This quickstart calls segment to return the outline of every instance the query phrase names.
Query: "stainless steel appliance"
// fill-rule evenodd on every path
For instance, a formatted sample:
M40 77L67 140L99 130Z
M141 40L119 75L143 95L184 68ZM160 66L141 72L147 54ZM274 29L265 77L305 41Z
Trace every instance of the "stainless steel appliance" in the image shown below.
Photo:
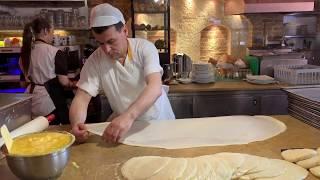
M173 55L173 61L174 65L173 67L173 71L175 74L176 78L189 78L190 73L192 70L192 62L191 58L187 55L182 53L178 53Z
M312 49L312 50L310 58L308 58L308 64L316 65L320 66L320 34L318 33L316 37L315 44Z
M74 71L78 70L81 66L81 50L79 45L76 45L72 46L58 46L58 48L66 53L68 62L68 70L70 71Z
M286 65L303 65L307 64L307 59L304 58L304 53L288 53L286 54L280 54L264 56L261 57L260 68L260 74L263 75L267 75L273 77L274 75L274 66L279 65L285 64Z

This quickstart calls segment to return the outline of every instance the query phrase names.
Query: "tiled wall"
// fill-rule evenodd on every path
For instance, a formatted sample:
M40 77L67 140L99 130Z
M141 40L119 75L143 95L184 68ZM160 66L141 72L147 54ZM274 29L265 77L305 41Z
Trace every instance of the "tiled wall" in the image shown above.
M252 38L252 45L255 47L262 47L264 44L266 38L268 38L268 40L280 40L283 35L283 14L249 14L251 15L246 15L246 16L250 21L252 24L253 37Z

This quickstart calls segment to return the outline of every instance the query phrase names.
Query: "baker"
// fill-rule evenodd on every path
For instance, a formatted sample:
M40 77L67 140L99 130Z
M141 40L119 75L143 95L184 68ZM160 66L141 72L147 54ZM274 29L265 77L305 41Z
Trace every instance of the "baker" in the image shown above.
M75 82L68 78L67 73L68 75L67 59L66 55L56 47L51 44L53 37L54 29L48 20L41 18L37 18L25 25L23 33L23 44L21 50L21 57L20 55L19 65L23 73L21 80L29 83L26 92L32 94L32 117L42 116L46 116L50 114L54 114L56 118L50 124L65 124L69 123L68 109L67 104L67 98L71 98L75 95L70 91L65 91L64 88L75 88Z
M91 98L98 95L100 88L104 92L114 113L108 118L111 122L104 131L103 137L107 142L114 143L126 134L136 120L141 120L145 121L154 120L173 120L175 117L166 93L162 85L161 78L163 71L159 63L159 58L157 49L152 43L144 39L132 38L127 38L128 34L128 30L125 25L125 21L123 15L120 10L114 7L106 3L95 6L91 11L90 25L93 35L100 46L87 60L81 71L80 78L77 84L78 89L71 105L69 115L72 127L72 132L76 137L78 141L83 142L88 138L88 133L85 124L87 113L88 104Z

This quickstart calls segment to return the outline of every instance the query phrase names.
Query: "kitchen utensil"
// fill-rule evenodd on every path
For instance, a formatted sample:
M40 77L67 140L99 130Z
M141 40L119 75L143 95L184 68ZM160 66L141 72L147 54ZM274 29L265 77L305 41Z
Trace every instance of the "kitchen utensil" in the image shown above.
M12 137L11 137L9 132L6 126L7 125L3 125L1 128L1 134L5 143L9 153L11 152L11 148L13 143Z
M6 146L3 146L2 149L6 156L7 163L10 169L18 178L23 179L54 179L58 178L61 174L69 159L70 150L70 146L74 143L75 137L71 134L67 132L60 132L62 133L66 133L71 136L71 140L69 144L62 148L57 151L53 152L49 154L36 156L21 156L11 155L6 152Z
M11 134L12 138L29 133L38 132L42 131L48 127L49 125L49 121L45 117L39 116L41 117L38 117L33 120L12 131L11 130ZM3 138L0 138L0 145L1 147L4 143L4 142ZM51 119L51 116L50 117Z
M176 78L189 78L190 73L192 70L192 62L191 58L187 55L182 53L178 53L173 55L174 68L174 72L176 72Z
M170 81L173 77L173 68L172 70L173 65L171 64L164 64L163 69L163 75L162 79L165 83Z

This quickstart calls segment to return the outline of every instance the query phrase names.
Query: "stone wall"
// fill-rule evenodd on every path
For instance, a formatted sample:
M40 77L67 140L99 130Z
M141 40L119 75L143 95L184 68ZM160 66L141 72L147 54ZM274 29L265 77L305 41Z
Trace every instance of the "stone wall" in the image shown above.
M201 31L210 25L211 25L210 18L213 17L221 19L223 18L223 6L224 2L221 0L203 0L199 1L193 0L175 0L171 2L171 28L175 30L176 34L176 51L185 53L191 57L194 62L200 60L200 41Z
M171 32L170 30L171 37L170 42L171 50L171 54L178 52L185 53L191 57L193 61L204 60L209 60L206 58L214 54L229 54L238 55L238 49L236 49L238 44L234 45L234 42L240 43L231 39L234 33L230 35L229 28L233 24L232 28L235 28L235 32L240 30L239 29L249 32L245 37L250 37L250 33L250 29L242 29L243 25L237 26L233 26L236 24L244 24L240 21L247 21L245 17L241 18L233 18L230 16L224 16L224 0L170 0L170 20ZM129 21L131 21L130 0L90 0L90 6L92 6L105 2L112 4L120 9L125 15ZM218 28L212 28L213 31L218 30L227 32L222 32L224 38L217 38L209 39L201 38L201 32L212 25L212 19L221 20L222 22L222 26ZM212 42L211 47L224 46L224 48L212 48L210 53L205 50L201 51L201 41ZM251 44L251 40L245 40L246 42L244 46ZM132 24L127 23L129 28ZM210 32L211 36L215 32ZM245 52L245 49L241 51ZM147 33L145 36L148 37ZM227 20L224 19L228 17Z
M217 59L224 54L228 54L230 50L230 46L229 45L228 40L230 40L230 34L229 28L228 28L224 26L220 26L210 25L203 30L201 31L200 46L200 60L204 61L208 61L210 57L211 58Z

